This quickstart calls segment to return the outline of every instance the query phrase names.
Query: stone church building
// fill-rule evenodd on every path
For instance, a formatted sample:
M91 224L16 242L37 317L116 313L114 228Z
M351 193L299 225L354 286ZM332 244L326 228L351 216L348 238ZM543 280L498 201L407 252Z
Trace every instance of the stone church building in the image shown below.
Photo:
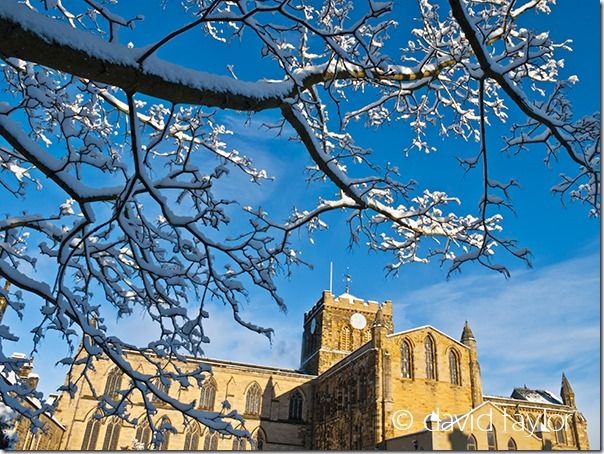
M300 369L292 370L213 359L203 359L214 371L199 388L174 386L168 390L171 395L186 401L196 400L200 408L218 411L224 399L243 414L254 442L221 435L197 424L185 425L179 412L157 403L157 420L166 419L178 430L166 437L161 448L165 450L291 450L314 449L360 450L371 449L400 450L556 450L589 449L586 420L576 407L574 392L563 374L560 397L544 390L515 388L509 397L483 395L477 341L466 322L459 341L431 326L424 326L393 333L392 302L365 301L346 293L336 297L325 290L317 303L305 314ZM98 402L88 385L80 386L74 399L61 395L53 419L62 429L52 431L53 440L40 442L44 434L20 438L18 449L96 450L150 449L151 431L145 423L135 426L113 419L98 420L94 418ZM120 388L123 378L106 360L97 364L92 384L98 392L111 393ZM134 402L129 412L133 415L143 412L143 404ZM133 353L129 359L143 367L145 363Z

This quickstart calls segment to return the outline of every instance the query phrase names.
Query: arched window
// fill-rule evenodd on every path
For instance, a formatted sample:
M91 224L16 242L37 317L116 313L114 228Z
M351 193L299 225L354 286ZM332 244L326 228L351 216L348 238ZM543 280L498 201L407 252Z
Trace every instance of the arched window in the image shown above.
M30 437L28 441L26 437L26 442L23 447L27 446L26 450L30 451L34 451L39 450L40 444L40 442L43 437L42 431L38 430L35 434L32 434L30 430L27 431Z
M135 437L136 441L142 445L145 450L149 449L151 440L151 430L149 426L148 421L145 420L137 426Z
M517 446L516 443L513 438L511 438L508 440L507 449L510 450L517 450Z
M201 409L208 410L214 410L215 401L216 393L217 388L214 380L210 378L202 384L199 404Z
M303 417L303 397L300 391L296 390L292 395L290 399L289 406L289 419L295 421L302 421Z
M113 417L108 421L105 433L103 444L103 451L116 451L118 443L121 427L121 422L119 418Z
M362 336L365 343L371 340L371 331L367 329L367 330L364 331Z
M457 352L452 349L449 352L449 361L450 377L451 383L457 385L461 385L460 369L459 364L459 358Z
M345 351L351 351L352 349L352 334L350 328L346 325L341 329L339 339L339 349Z
M205 437L204 442L204 450L216 451L218 447L218 441L219 437L217 432L213 430L208 430Z
M497 450L497 446L495 428L491 425L490 425L487 431L487 438L488 450Z
M191 423L187 428L185 434L185 441L183 451L197 451L199 447L200 431L198 423Z
M477 449L477 442L475 437L471 434L470 434L467 439L466 444L466 450L471 451L476 451Z
M234 437L233 439L232 450L237 451L242 451L246 450L246 442L245 438L239 437Z
M154 384L159 390L160 391L168 395L170 386L168 381L167 380L167 379L162 380L158 378L158 379L154 380ZM153 394L152 401L157 402L162 402L160 398Z
M556 440L557 444L567 444L567 440L566 436L564 420L560 418L556 418L553 422L553 428L555 432Z
M256 450L264 450L265 444L265 438L264 433L260 430L258 430L256 436Z
M116 400L119 396L118 392L121 390L122 377L122 373L118 368L114 368L108 375L104 394L114 400Z
M431 336L428 335L425 339L424 344L425 351L426 373L426 378L431 379L437 379L436 362L436 353L434 341Z
M172 427L169 417L163 416L159 424L159 428L162 430L163 438L161 444L158 449L166 452L169 448L169 444L170 438L172 432L167 428Z
M412 350L410 345L407 341L403 341L401 345L401 376L404 378L413 378L413 373Z
M246 396L246 400L245 413L249 415L259 415L261 408L261 391L260 387L257 383L253 383L248 389Z
M87 451L91 450L95 450L99 434L101 423L99 419L94 415L89 419L86 425L82 445L82 450Z
M359 401L361 405L366 403L367 398L367 377L366 377L364 369L360 369L359 390Z

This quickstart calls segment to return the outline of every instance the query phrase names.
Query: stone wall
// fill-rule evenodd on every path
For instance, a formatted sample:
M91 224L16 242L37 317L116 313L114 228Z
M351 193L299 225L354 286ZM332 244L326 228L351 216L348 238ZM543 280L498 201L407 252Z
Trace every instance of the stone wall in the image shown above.
M314 377L292 371L213 360L203 360L213 368L212 378L216 387L216 395L214 407L208 410L221 411L221 402L228 400L233 408L246 416L246 428L257 438L261 432L265 449L300 449L310 444L306 428L311 406L311 393L309 381ZM73 450L82 449L87 425L95 413L97 406L97 400L88 386L84 386L73 400L65 395L59 406L57 415L69 428L62 444L62 449ZM166 416L178 432L169 436L168 450L184 450L186 432L186 425L181 414L165 405L158 403L154 422ZM245 414L246 392L254 383L260 387L262 397L260 415ZM97 372L91 376L93 385L98 393L103 393L109 372L112 368L107 360L96 363ZM131 448L136 437L137 426L120 422L118 449ZM296 389L303 395L303 405L302 420L289 420L289 398ZM200 388L192 385L187 389L174 385L169 391L171 396L187 401L200 400ZM110 421L102 420L93 446L97 449L103 448ZM141 399L136 396L128 411L134 416L142 415L144 410ZM233 438L218 436L218 449L232 449L234 442ZM144 371L148 365L137 354L130 354L128 359ZM199 427L199 448L203 446L205 438L211 434L208 429ZM189 367L194 368L193 360Z

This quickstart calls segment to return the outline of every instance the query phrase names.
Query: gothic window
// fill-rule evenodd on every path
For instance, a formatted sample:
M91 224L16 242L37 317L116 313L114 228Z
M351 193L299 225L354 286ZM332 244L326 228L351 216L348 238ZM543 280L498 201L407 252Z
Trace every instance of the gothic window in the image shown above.
M292 395L289 402L289 419L296 421L302 421L303 417L303 397L300 391L296 390Z
M170 437L172 432L166 428L171 427L171 423L168 417L164 416L161 420L159 424L159 428L163 430L163 438L161 444L158 449L162 451L166 451L169 449L169 445Z
M165 382L160 379L155 379L154 384L159 390L160 391L166 394L170 393L169 392L169 383ZM161 400L154 394L152 398L152 401L157 402L161 402Z
M86 425L81 449L85 451L95 450L99 434L101 424L100 420L93 415L89 420Z
M568 432L570 436L568 440L567 439L567 443L571 445L575 445L574 432L571 426L571 430L568 431Z
M488 450L497 450L496 436L494 426L490 425L487 431L487 438Z
M115 368L108 374L104 395L116 400L119 396L118 392L121 390L122 373L119 369Z
M473 451L477 450L477 442L475 437L471 434L470 434L467 439L466 444L466 450L469 451Z
M401 345L401 376L404 378L413 378L413 372L412 374L413 369L412 362L412 350L410 345L407 341L403 341Z
M436 360L436 353L434 341L432 337L429 334L425 339L424 344L425 352L426 374L426 378L435 380L437 379Z
M556 442L559 444L567 444L566 434L565 429L565 425L563 420L558 418L554 420L553 424L554 432L555 430Z
M201 388L200 399L199 404L201 409L213 411L214 409L216 393L216 385L214 380L210 378L203 383Z
M248 389L246 396L246 400L245 413L249 415L259 415L261 408L261 391L260 387L257 383L253 383Z
M517 446L516 443L513 438L510 438L507 446L508 450L517 450Z
M540 436L540 432L537 431L538 425L538 420L532 415L526 415L526 426L528 431L534 433L538 436Z
M200 433L199 425L196 423L191 423L188 427L185 433L185 441L183 451L197 451L199 447Z
M244 438L238 437L234 437L233 440L232 446L232 450L237 451L242 451L246 450L246 441Z
M352 349L352 334L350 328L346 325L341 329L339 339L339 350L347 351L351 351Z
M148 421L144 420L140 425L138 425L135 436L136 441L142 445L145 450L149 448L151 440L151 430L149 426Z
M449 363L450 377L451 383L457 385L461 385L460 369L459 364L459 358L457 353L452 349L449 352Z
M204 450L208 451L216 451L218 447L218 441L219 437L217 432L213 430L208 430L208 431L205 437L204 444Z
M363 333L362 338L363 336L363 340L365 343L371 340L371 331L369 330L365 330Z
M361 369L359 384L359 400L361 405L362 405L366 402L367 396L367 379L364 372L364 369Z
M256 449L261 451L264 450L265 444L265 438L264 433L260 430L258 430L256 437Z
M116 451L120 433L121 427L121 422L119 418L115 417L110 419L107 425L104 438L103 445L103 451Z
M42 438L40 430L34 434L33 434L28 429L27 433L26 440L23 446L25 450L32 451L39 450L41 438Z

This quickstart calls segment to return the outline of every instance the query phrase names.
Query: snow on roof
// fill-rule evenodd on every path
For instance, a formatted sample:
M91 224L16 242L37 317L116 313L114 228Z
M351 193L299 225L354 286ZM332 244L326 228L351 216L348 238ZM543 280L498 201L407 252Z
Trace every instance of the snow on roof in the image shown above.
M515 388L510 396L513 398L524 400L531 402L552 404L563 405L559 398L554 395L553 393L548 390L541 390L531 389L525 387L521 388Z
M4 366L0 366L0 378L5 380L8 384L12 385L16 384L17 380L17 375L12 371L7 371ZM42 408L42 405L39 399L35 397L31 396L25 396L25 400L38 409ZM65 430L65 426L52 414L44 410L44 414L62 429Z
M359 298L347 292L344 292L344 293L336 297L335 299L347 299L351 301L349 302L353 302L355 300L365 301L361 298Z

